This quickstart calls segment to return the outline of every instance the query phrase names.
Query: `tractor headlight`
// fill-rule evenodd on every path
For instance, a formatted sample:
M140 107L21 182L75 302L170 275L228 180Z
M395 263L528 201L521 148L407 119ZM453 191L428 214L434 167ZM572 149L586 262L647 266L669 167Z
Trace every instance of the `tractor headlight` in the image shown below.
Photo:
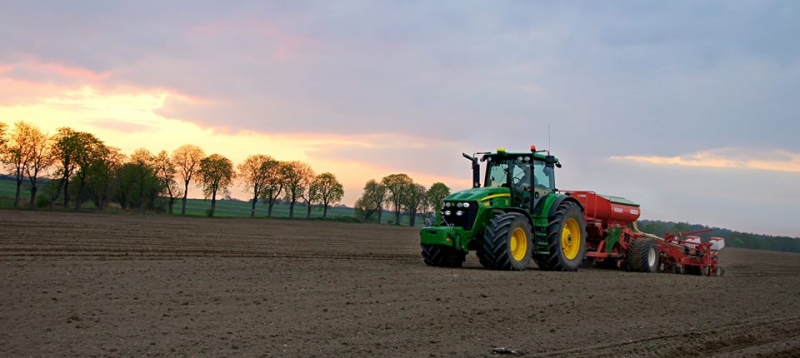
M447 208L451 207L451 203L449 202L447 202L443 205Z
M456 207L461 208L463 205L464 204L460 202L456 204Z
M451 211L449 210L445 210L444 213L445 216L447 216L451 215Z
M460 216L459 217L463 215L464 214L463 211L459 210L457 211L456 212L456 216Z
M464 202L466 203L463 203L463 208L469 208L470 204L468 202Z

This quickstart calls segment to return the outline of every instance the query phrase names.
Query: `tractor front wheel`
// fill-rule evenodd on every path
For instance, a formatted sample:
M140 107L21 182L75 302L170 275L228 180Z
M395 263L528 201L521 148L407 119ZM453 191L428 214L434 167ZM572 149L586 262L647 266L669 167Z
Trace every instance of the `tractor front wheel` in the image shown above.
M498 270L525 270L530 263L532 247L532 227L526 218L517 214L502 214L494 217L486 228L483 243L477 253L481 264L486 268Z
M564 271L576 271L580 267L585 255L586 247L586 238L585 219L582 211L578 205L572 202L564 202L558 206L554 214L549 220L550 223L547 229L547 235L549 254L537 257L536 261L540 268L545 270Z
M657 244L652 238L640 238L632 241L628 254L628 263L629 267L632 271L649 272L657 272L659 265L659 253Z
M450 247L421 244L422 251L421 253L426 264L430 266L445 267L461 267L464 261L467 253Z

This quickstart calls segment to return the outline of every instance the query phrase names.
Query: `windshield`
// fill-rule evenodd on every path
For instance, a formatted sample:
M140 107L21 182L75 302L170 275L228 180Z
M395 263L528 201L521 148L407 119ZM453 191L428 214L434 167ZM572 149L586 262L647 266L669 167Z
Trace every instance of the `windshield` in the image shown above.
M532 179L530 175L531 159L529 156L521 156L517 157L488 157L489 164L486 172L485 187L504 187L522 185L530 186Z

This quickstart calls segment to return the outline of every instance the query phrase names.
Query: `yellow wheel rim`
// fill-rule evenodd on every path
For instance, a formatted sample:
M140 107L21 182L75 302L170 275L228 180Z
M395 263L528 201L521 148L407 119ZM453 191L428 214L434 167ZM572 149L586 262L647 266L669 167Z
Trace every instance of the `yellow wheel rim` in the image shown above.
M515 228L511 235L510 246L510 250L513 258L517 261L522 261L525 257L528 248L527 235L523 228Z
M563 226L561 238L561 249L564 255L567 260L572 260L576 258L580 250L581 241L581 232L580 227L576 219L570 217Z

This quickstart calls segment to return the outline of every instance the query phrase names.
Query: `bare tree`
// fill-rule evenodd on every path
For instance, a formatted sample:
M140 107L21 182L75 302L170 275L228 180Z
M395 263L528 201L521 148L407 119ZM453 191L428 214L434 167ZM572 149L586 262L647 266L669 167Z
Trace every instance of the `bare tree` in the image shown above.
M139 203L139 211L144 212L146 203L149 203L151 207L153 206L154 196L160 194L151 192L154 187L161 187L147 179L153 179L156 171L155 166L155 158L150 151L145 148L138 148L130 155L130 162L136 165L138 172L137 180L140 200Z
M450 188L445 184L440 182L436 182L427 190L426 196L429 208L433 211L434 215L439 212L442 208L444 198L450 195Z
M355 202L355 210L358 217L369 222L373 214L377 213L377 222L380 223L382 219L383 205L386 200L387 195L387 191L385 186L373 179L371 179L366 184L361 197Z
M182 179L184 183L184 190L183 194L181 215L186 215L186 208L189 184L192 180L194 176L200 168L200 162L204 159L205 155L203 151L200 147L190 144L186 144L176 149L172 155L172 161L176 167L177 171L181 174Z
M165 191L169 199L168 204L168 213L173 215L174 202L181 194L181 189L175 180L175 175L177 174L177 170L168 153L164 150L162 150L153 158L153 164L156 176L160 183L160 187Z
M34 127L31 136L32 151L30 157L30 162L26 169L26 173L30 186L30 197L29 208L34 209L36 205L36 199L39 188L38 183L38 179L42 172L53 165L56 159L51 152L52 145L51 144L52 139L47 135L41 132L38 128Z
M86 179L93 169L92 166L97 164L101 158L107 155L108 149L102 141L96 138L93 134L85 132L78 132L77 135L80 150L76 153L75 160L77 167L75 177L78 181L78 191L75 206L75 212L80 211L84 198L86 183Z
M102 151L91 166L86 179L86 186L93 201L98 210L103 211L112 197L115 187L115 178L121 165L125 161L125 156L121 153L119 148L105 146L107 147Z
M343 186L332 173L325 172L317 176L312 183L309 190L312 202L320 202L323 206L323 218L326 217L329 205L337 202L342 199L344 192Z
M0 152L2 152L4 146L6 141L6 137L7 124L4 122L0 122Z
M283 175L285 183L285 197L290 203L290 217L293 217L294 209L297 200L307 188L314 176L313 171L309 165L305 163L297 161L294 161L283 167Z
M11 170L11 174L15 177L16 189L14 208L19 208L21 193L21 188L24 181L28 166L30 165L32 155L35 145L34 141L36 136L35 132L39 132L37 128L23 121L17 121L9 134L8 139L4 149L0 154L0 161L9 166Z
M55 175L59 176L59 182L51 198L51 207L52 209L60 196L62 189L64 193L64 208L66 209L69 204L69 192L68 188L70 180L74 172L78 165L76 160L82 145L78 136L78 132L68 127L61 127L58 131L53 140L50 150L56 164L57 165Z
M402 205L405 199L409 185L413 183L413 180L405 174L393 174L383 178L382 183L388 192L388 200L392 205L395 215L395 224L399 225L400 216L402 208Z
M245 161L237 166L239 179L252 194L251 205L251 217L255 216L257 200L263 196L265 189L279 164L275 159L268 155L257 154L249 156Z
M268 205L268 216L270 216L271 218L274 205L280 196L285 190L285 183L284 174L289 170L285 168L290 165L290 163L281 161L270 167L261 196L262 201Z
M200 161L200 168L197 172L197 182L202 186L205 197L212 199L211 208L208 216L213 216L216 208L216 196L218 192L226 192L235 176L234 168L232 162L227 158L218 154L213 154Z
M7 125L5 122L0 122L0 155L5 152L6 145L7 139L6 137Z
M426 204L426 189L422 184L411 183L403 190L405 191L404 200L402 205L409 216L409 226L415 226L417 214L421 211Z

